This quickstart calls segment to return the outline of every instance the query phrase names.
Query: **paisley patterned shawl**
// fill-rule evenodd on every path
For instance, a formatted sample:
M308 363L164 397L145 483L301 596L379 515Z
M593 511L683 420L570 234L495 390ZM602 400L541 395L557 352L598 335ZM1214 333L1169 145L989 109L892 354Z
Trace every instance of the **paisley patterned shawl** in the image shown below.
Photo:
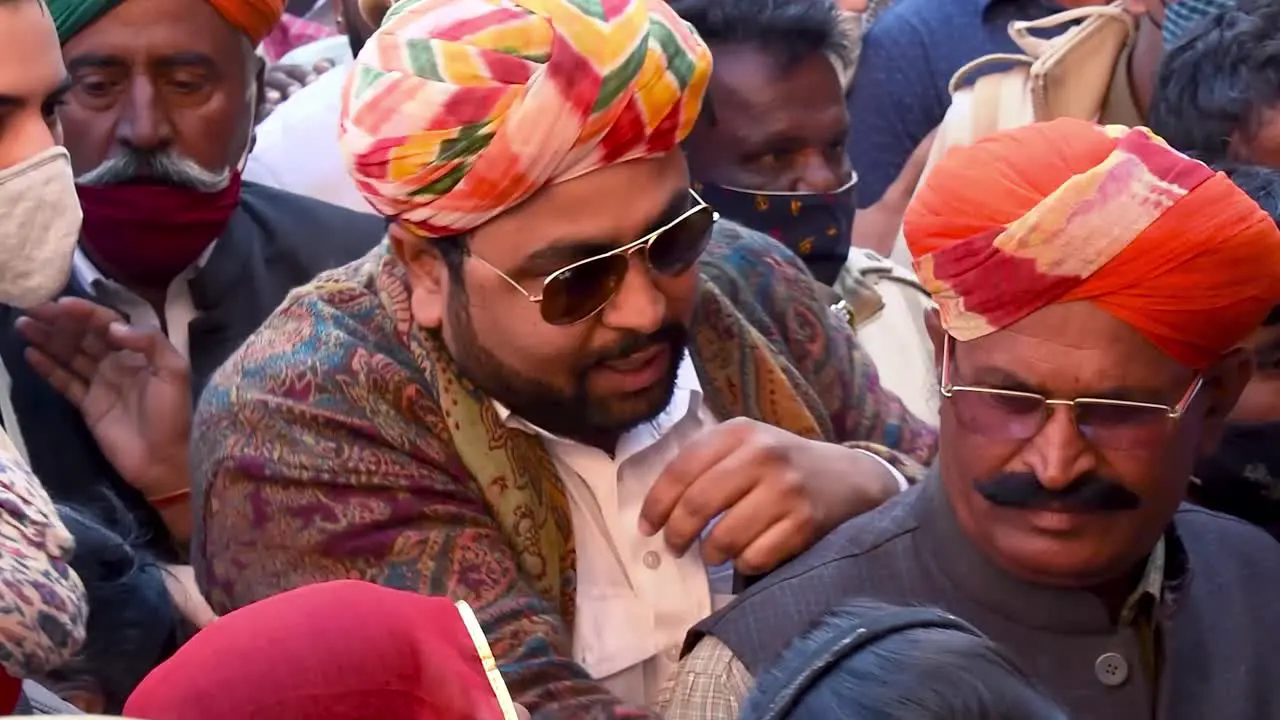
M214 608L223 612L300 585L340 578L356 578L461 599L474 607L516 701L555 717L579 718L585 709L611 708L611 717L642 717L645 712L622 707L570 660L575 592L575 557L567 501L551 460L536 437L504 427L486 399L461 378L436 339L412 326L403 269L382 247L356 264L328 273L294 294L213 378L196 417L195 478L203 490L193 560ZM936 452L936 434L879 387L874 368L794 256L780 254L774 241L722 222L706 258L691 351L709 406L718 418L747 415L802 435L846 442L878 452L912 478Z

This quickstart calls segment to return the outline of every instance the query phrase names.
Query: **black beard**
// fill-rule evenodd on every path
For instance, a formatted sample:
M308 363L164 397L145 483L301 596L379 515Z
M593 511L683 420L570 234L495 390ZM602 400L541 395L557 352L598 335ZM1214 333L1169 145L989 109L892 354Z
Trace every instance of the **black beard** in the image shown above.
M452 338L451 354L462 376L491 398L524 420L551 434L595 445L601 437L615 439L621 434L658 416L670 404L680 363L686 350L688 331L682 324L668 323L649 335L630 334L614 347L582 363L576 375L573 391L566 393L507 365L481 344L474 330L465 296L456 297L450 294L448 312ZM652 347L656 344L667 345L671 362L667 376L662 381L627 398L603 401L590 395L586 385L589 373L604 362L628 356Z

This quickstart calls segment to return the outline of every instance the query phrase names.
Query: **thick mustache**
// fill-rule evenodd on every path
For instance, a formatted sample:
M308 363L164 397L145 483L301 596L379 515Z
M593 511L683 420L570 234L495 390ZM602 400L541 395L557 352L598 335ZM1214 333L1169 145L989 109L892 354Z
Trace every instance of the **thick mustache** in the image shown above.
M203 192L216 192L226 187L230 181L231 173L229 168L219 173L210 172L194 161L172 150L156 152L131 151L108 159L97 167L77 178L77 182L83 185L99 187L137 182L154 182L189 188Z
M1079 477L1061 491L1055 491L1045 488L1033 473L1007 473L976 484L974 489L992 504L1010 509L1048 510L1064 512L1112 512L1134 510L1142 504L1141 498L1117 482L1094 473L1087 473Z
M676 323L671 323L661 327L653 333L647 334L634 333L627 335L624 339L611 349L600 354L591 364L593 366L628 357L657 345L665 345L670 347L674 350L681 350L685 347L687 340L687 331L684 326Z

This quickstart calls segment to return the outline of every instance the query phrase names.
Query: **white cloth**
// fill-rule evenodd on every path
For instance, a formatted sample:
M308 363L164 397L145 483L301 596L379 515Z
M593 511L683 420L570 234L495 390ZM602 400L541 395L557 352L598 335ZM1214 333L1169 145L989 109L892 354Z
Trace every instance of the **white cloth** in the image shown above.
M343 87L351 68L349 64L332 69L279 105L255 130L255 143L243 174L245 180L284 190L361 212L377 214L357 190L349 174L338 144L338 135Z
M603 451L549 433L516 416L495 401L500 418L507 426L540 436L566 486L577 555L577 611L573 637L573 658L612 693L635 706L651 706L678 664L680 647L689 628L732 600L733 564L707 567L696 544L681 558L668 548L660 535L645 538L638 530L640 508L662 469L700 432L719 422L703 404L703 390L688 354L679 366L673 398L667 408L656 418L623 434L612 458ZM893 470L903 488L907 480Z
M922 420L936 427L939 420L939 392L934 350L925 325L925 313L934 305L927 294L918 286L914 273L905 266L863 248L853 247L841 276L858 277L872 284L884 302L884 308L872 318L858 319L857 338L860 346L874 361L882 385L900 398L909 411Z
M170 342L185 358L189 359L189 325L198 315L190 287L190 280L204 266L216 245L216 241L206 249L194 264L174 279L167 288L163 322L151 304L131 291L127 287L108 278L98 269L81 249L77 248L73 259L72 268L74 277L93 299L118 311L134 326L163 330Z
M350 41L346 35L336 35L311 42L293 49L280 58L279 63L297 65L309 69L322 60L330 60L335 66L346 64L353 61Z

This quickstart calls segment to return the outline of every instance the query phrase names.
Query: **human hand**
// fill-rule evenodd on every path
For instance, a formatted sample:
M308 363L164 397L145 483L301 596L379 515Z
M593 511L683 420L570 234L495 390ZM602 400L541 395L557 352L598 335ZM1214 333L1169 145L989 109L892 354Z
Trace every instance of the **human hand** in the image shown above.
M196 629L202 629L219 618L212 609L201 593L195 578L192 565L171 565L165 564L162 569L166 587L175 606L186 620Z
M276 107L304 87L314 82L322 75L334 67L334 62L329 59L323 59L308 67L293 64L277 63L269 66L265 72L263 98L257 117L259 121L270 115Z
M30 345L24 356L33 369L80 411L104 455L127 482L149 498L189 489L188 451L192 411L189 364L159 331L131 328L113 310L79 298L66 298L32 308L16 327Z
M701 553L709 566L733 560L739 573L757 575L770 571L806 549L844 520L876 507L898 492L897 480L874 456L836 444L810 440L750 419L736 418L699 433L664 469L646 497L641 510L641 533L649 536L663 530L666 543L678 553L685 553L716 517L721 518L701 542Z

